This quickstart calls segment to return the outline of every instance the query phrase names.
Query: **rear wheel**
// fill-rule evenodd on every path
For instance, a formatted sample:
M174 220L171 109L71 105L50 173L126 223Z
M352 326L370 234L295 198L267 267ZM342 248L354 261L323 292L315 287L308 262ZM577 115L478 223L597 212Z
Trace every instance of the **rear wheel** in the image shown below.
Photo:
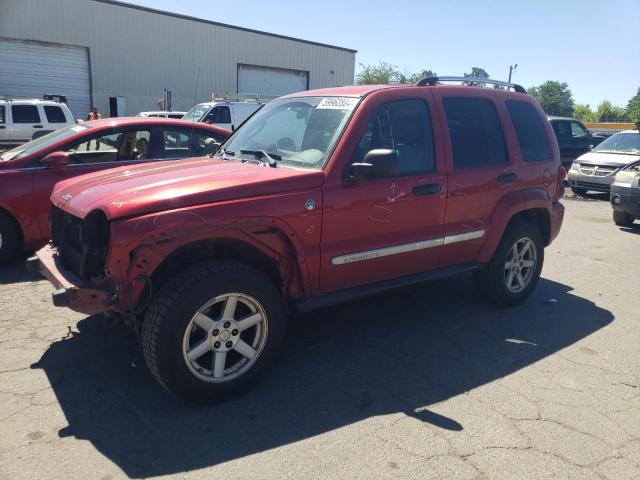
M587 189L586 188L572 187L571 188L572 192L576 195L582 196L586 195L587 191Z
M613 219L615 224L619 226L631 226L634 221L634 217L626 212L617 211L613 211Z
M0 263L3 263L13 258L17 251L19 243L19 235L14 223L6 214L0 212Z
M284 336L286 323L282 299L274 285L261 273L245 265L228 261L213 261L189 267L167 284L153 299L143 323L143 348L146 362L156 379L173 394L187 400L206 403L236 392L249 385L265 367L278 350Z
M485 269L474 272L474 282L479 291L492 303L502 306L512 306L523 302L530 294L537 284L544 261L544 245L538 228L530 223L526 222L519 222L510 226L505 233L492 259Z

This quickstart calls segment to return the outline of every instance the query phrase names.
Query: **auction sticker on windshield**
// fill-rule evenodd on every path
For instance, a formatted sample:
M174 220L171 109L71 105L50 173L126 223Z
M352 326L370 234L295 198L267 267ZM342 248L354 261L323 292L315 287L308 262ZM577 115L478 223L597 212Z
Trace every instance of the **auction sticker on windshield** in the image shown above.
M318 104L317 109L325 109L348 110L352 110L357 104L360 98L346 97L326 97Z

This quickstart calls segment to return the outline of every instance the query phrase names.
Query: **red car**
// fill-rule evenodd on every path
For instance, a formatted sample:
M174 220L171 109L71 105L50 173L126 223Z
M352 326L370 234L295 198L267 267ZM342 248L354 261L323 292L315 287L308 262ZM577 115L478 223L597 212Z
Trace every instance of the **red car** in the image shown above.
M537 284L544 261L544 249L558 235L563 219L564 171L554 133L541 107L520 86L508 84L516 92L489 88L441 85L442 78L428 78L414 86L359 86L300 92L272 101L256 113L221 146L213 158L122 168L61 182L53 193L52 241L27 262L30 269L40 271L57 287L52 302L88 314L107 312L141 328L144 356L153 375L172 393L196 401L210 401L248 385L283 345L287 312L300 312L374 294L387 289L462 272L471 272L482 295L496 305L509 306L525 301ZM398 317L389 321L401 321L402 305L397 306ZM482 84L504 83L481 79Z
M89 122L64 128L0 154L0 261L11 259L17 251L40 248L49 238L50 196L54 186L59 181L91 172L120 166L166 159L175 159L204 155L215 151L216 146L230 135L230 131L209 125L176 120L149 118L116 118Z

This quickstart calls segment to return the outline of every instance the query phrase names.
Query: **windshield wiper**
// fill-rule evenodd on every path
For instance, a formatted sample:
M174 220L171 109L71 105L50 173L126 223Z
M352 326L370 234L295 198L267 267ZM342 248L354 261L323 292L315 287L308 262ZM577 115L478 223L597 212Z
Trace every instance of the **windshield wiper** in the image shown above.
M265 151L261 149L257 150L240 150L241 154L253 155L257 158L267 158L269 166L274 168L277 167L277 161L279 161L283 158L279 155L275 154L269 154Z
M219 147L221 148L217 151L220 153L220 158L224 160L229 160L228 154L232 156L236 153L231 151L226 150L222 147Z

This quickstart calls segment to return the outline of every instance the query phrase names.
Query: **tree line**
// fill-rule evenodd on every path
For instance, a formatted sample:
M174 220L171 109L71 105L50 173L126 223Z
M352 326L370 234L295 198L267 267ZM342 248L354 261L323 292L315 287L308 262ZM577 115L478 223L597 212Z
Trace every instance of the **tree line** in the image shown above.
M640 122L640 87L624 108L616 105L605 99L593 109L587 104L578 104L574 101L571 90L566 82L549 80L538 86L531 87L526 91L537 100L548 115L571 117L587 122ZM394 65L381 61L376 65L368 65L360 64L361 69L356 76L356 84L408 84L417 83L420 79L438 75L433 71L426 68L412 74L404 74ZM489 78L489 74L483 68L473 67L469 73L465 73L464 77ZM471 86L482 85L481 82L471 82L463 82Z

